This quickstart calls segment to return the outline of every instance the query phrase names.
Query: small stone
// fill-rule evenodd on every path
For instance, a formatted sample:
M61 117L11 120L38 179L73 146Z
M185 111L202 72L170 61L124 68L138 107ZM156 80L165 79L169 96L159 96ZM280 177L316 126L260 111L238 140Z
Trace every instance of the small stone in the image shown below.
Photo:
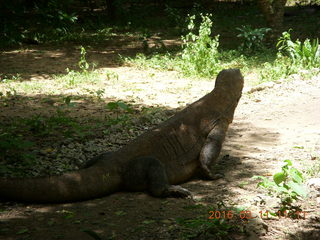
M319 195L320 193L320 178L312 178L307 181L307 186L311 189L315 189L313 190L319 191Z
M254 197L253 202L254 205L257 206L265 205L266 203L265 198L267 197L263 196L257 195L259 196Z
M71 143L67 146L70 148L74 148L76 146L72 143Z

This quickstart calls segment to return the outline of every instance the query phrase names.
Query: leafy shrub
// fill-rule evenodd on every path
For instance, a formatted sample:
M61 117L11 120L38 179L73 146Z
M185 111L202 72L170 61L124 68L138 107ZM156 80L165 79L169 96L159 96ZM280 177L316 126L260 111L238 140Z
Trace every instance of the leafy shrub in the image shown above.
M293 64L291 59L286 57L284 57L278 54L278 55L274 62L270 63L271 62L264 62L263 67L260 71L260 78L259 83L270 81L277 81L282 78L284 78L288 76L297 72L298 68Z
M211 36L212 21L211 19L212 15L208 14L206 15L200 14L202 21L199 28L198 34L193 33L196 29L195 19L195 15L189 16L189 20L188 27L189 32L186 36L182 37L183 43L183 49L181 57L182 60L181 67L182 72L187 75L198 75L202 77L210 77L218 71L218 59L219 55L218 53L219 39L218 35L213 38Z
M188 33L182 37L183 44L181 53L176 55L168 52L163 54L157 53L147 56L143 54L139 54L134 58L122 58L123 61L141 68L151 67L156 69L175 70L179 71L188 76L210 77L218 72L221 67L219 64L219 58L220 56L218 51L219 41L219 36L211 37L212 22L210 14L204 15L200 13L201 20L200 27L196 22L196 16L194 15L188 17Z
M272 30L269 28L258 28L254 29L249 26L243 26L240 28L236 28L239 32L240 30L240 34L237 35L237 37L242 39L242 43L241 46L242 50L255 51L260 50L264 47L263 42L265 38L266 33Z
M301 172L298 169L294 168L292 163L289 159L284 161L286 164L282 167L282 171L278 172L273 175L273 181L271 181L267 178L262 176L255 176L254 178L263 180L257 184L259 187L263 187L271 192L275 192L280 199L282 204L281 209L282 210L290 209L291 205L293 201L298 199L298 197L303 197L304 199L307 195L307 191L303 183L304 179Z
M20 1L20 4L16 1L5 0L1 7L4 9L1 10L0 19L1 24L0 29L0 43L4 45L19 44L23 42L30 43L36 43L62 39L69 35L77 20L76 13L69 12L68 10L73 1L71 0L29 1Z
M57 109L57 114L53 116L47 117L39 115L36 115L31 118L23 119L24 127L29 131L35 136L50 136L54 135L57 136L60 132L63 136L68 137L78 135L83 135L83 131L85 127L82 127L77 121L72 118L67 116L63 111ZM67 105L68 100L65 100ZM69 103L70 106L73 103Z
M110 111L114 111L116 112L120 110L120 109L126 112L131 113L133 112L133 110L130 106L125 103L121 101L117 101L115 102L109 102L106 106L106 108L110 110Z
M81 45L80 52L80 59L78 63L79 68L83 71L82 72L86 73L87 72L89 68L89 64L86 59L86 51L84 47L82 46Z
M107 117L106 125L110 127L110 126L119 124L123 126L127 126L131 124L131 122L130 124L132 118L129 114L133 113L133 109L127 104L121 101L118 101L114 102L109 102L106 106L107 109L112 112L116 114L116 116L114 117ZM107 132L106 130L105 133Z
M281 37L279 39L277 45L278 51L276 60L272 63L268 62L264 63L264 67L260 70L260 82L272 81L276 81L298 72L301 67L309 69L315 67L315 68L320 67L320 49L318 39L312 40L307 39L303 42L296 40L295 42L291 40L291 36L289 32L283 32Z
M318 39L314 39L310 41L311 40L307 39L303 42L300 42L298 38L295 42L291 40L291 38L290 31L286 32L283 32L277 44L278 51L292 59L293 63L297 65L301 65L304 67L308 68L315 67L319 67L320 65L320 50L319 43Z
M81 83L93 83L97 82L101 80L101 78L98 72L94 70L95 64L93 63L91 64L87 62L86 57L86 52L85 48L81 46L80 51L80 58L78 62L78 65L81 71L70 70L69 68L66 68L67 74L63 76L58 76L57 79L65 83L67 88L68 87L72 87L76 86ZM91 65L91 69L90 71L90 67Z
M75 13L68 13L67 10L68 5L73 1L71 0L66 1L58 0L50 0L39 5L35 5L35 9L38 14L43 25L48 26L47 29L42 29L56 36L62 36L67 34L70 30L70 26L77 22L77 17Z

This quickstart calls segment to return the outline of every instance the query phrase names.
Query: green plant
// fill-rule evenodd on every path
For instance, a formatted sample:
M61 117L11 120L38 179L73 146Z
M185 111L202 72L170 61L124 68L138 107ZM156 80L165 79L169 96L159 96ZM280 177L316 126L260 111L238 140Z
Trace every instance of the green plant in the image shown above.
M92 95L97 98L97 100L101 101L105 93L105 89L96 89L98 90L94 89L92 90L90 89L84 89L88 94Z
M320 155L317 153L313 153L312 155L312 159L314 160L312 165L307 167L306 171L305 171L308 176L315 178L319 178L320 176Z
M132 113L133 111L133 110L130 106L125 103L121 101L117 101L115 102L109 102L106 106L106 108L112 111L117 112L121 109L126 112L128 113Z
M122 127L127 127L131 125L131 119L129 115L125 113L120 113L115 117L107 117L106 120L105 124L108 128L109 127L116 125L120 125ZM103 132L108 134L109 130L107 130Z
M307 195L307 191L303 183L304 179L301 172L298 169L294 168L292 162L289 160L284 160L285 164L282 168L280 172L273 174L273 181L271 181L267 178L263 176L255 176L252 178L263 180L258 183L257 187L258 186L266 189L272 192L276 192L277 196L281 201L281 210L286 210L291 208L291 204L300 197L305 198Z
M182 60L181 65L181 69L184 74L189 75L197 75L203 77L210 77L218 71L218 58L219 34L213 38L211 38L211 31L212 25L211 14L204 15L200 14L202 21L199 28L198 34L193 33L196 29L195 19L195 15L189 16L189 20L188 27L189 32L186 36L182 37L183 43L183 48L181 58Z
M99 89L94 92L98 99L98 100L102 100L103 95L105 94L105 90L103 89Z
M235 28L241 33L236 36L241 39L242 39L242 43L241 46L242 50L255 51L263 49L264 45L263 44L264 39L267 32L271 31L271 29L269 28L256 28L254 29L250 27L252 26L243 26L239 28Z
M80 59L78 63L78 65L81 71L70 70L69 68L66 68L67 74L63 76L58 76L57 79L65 83L66 83L67 87L72 87L77 85L80 83L84 83L88 82L90 83L94 83L101 80L101 78L98 72L94 70L95 65L93 64L89 64L86 59L86 51L84 47L80 47ZM92 66L92 70L89 71L90 65Z
M272 63L268 62L263 63L262 65L263 67L258 71L260 72L259 77L260 75L259 83L271 81L277 81L288 76L297 72L299 68L295 65L293 64L291 59L280 55L278 54L277 58Z
M117 115L114 117L107 117L107 123L106 121L107 126L110 126L115 125L120 123L123 125L125 125L129 123L130 118L128 114L129 113L133 113L133 109L128 105L125 103L121 101L117 101L115 102L109 102L106 106L107 109L115 113Z
M66 68L67 74L65 78L66 82L68 86L75 86L77 83L77 79L78 73L76 71L72 70L71 70L68 68Z
M4 83L8 82L21 81L21 79L22 79L20 74L18 73L15 75L8 76L4 75L5 76L0 75L0 82Z
M60 109L57 109L57 113L55 115L47 117L45 116L37 115L27 119L22 120L23 127L35 136L57 136L61 134L62 136L69 137L77 135L78 136L83 136L84 132L85 126L81 126L76 120L66 115L67 114Z
M163 54L157 53L147 56L143 54L138 54L134 59L130 58L122 58L123 61L137 66L141 68L151 67L156 69L175 70L179 71L188 76L192 76L209 77L215 74L219 69L219 55L218 51L219 41L219 36L211 37L212 22L210 13L205 15L200 14L201 20L200 27L196 22L196 15L188 16L188 33L182 37L183 44L181 53L177 55L167 52Z
M22 137L16 135L9 132L0 132L0 151L1 153L0 158L0 162L11 162L21 161L25 163L29 163L27 162L34 160L34 156L27 151L35 144L32 142L24 140Z
M182 239L205 239L209 238L216 239L225 239L230 231L234 228L234 227L228 224L225 219L209 219L200 217L198 218L187 219L181 218L177 218L176 221L179 225L183 226L183 229L179 231L181 231Z
M46 41L58 40L69 34L72 29L74 29L77 19L76 13L70 12L70 3L74 0L68 0L64 1L60 0L51 0L49 1L40 1L18 2L6 1L2 5L1 15L0 40L1 44L7 45L20 44L23 42L40 43ZM25 18L20 17L24 14L29 16Z
M35 10L38 14L43 26L47 26L44 31L48 34L53 35L60 37L69 33L71 26L76 23L77 19L78 19L75 13L67 13L67 7L69 3L70 5L70 0L66 1L56 0L51 0L49 1L39 2L39 5L35 4Z
M74 107L75 105L76 104L72 102L72 96L67 96L63 98L64 105L68 107Z
M292 60L294 64L301 65L304 67L308 68L315 67L319 67L320 65L320 50L319 43L318 39L314 39L310 41L311 40L307 39L303 42L300 42L299 38L295 42L291 40L290 30L287 32L283 32L281 37L279 39L277 45L276 45L280 53L281 53L288 56Z
M79 68L83 71L82 72L86 73L87 72L89 68L89 64L86 59L86 51L84 47L82 46L81 45L80 52L80 59L78 63Z
M126 57L122 57L122 61L123 61L130 64L135 66L141 69L152 68L162 70L179 70L180 59L179 59L168 52L167 52L163 54L157 53L147 56L146 55L141 53L137 54L135 58Z
M67 88L73 87L83 83L90 83L94 84L102 80L101 76L97 71L77 72L68 68L66 69L67 73L66 75L58 76L56 76L57 81L64 83Z
M111 79L118 80L119 80L119 76L116 72L109 70L108 69L105 73L105 75L108 81L109 80L113 80Z

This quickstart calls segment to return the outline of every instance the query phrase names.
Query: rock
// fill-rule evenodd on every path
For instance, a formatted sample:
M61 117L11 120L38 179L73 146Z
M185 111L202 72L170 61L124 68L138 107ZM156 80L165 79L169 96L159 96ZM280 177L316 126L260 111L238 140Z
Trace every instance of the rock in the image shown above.
M307 181L307 186L308 186L310 190L314 190L318 192L317 194L319 197L320 193L320 178L312 178Z
M252 199L252 204L256 206L267 206L269 208L275 208L279 206L280 204L280 199L278 198L273 197L266 195L260 194L258 195Z
M253 198L253 205L258 206L265 205L266 203L265 198L266 200L266 196L264 195L257 195L257 196Z
M265 89L274 87L277 84L273 82L266 82L261 84L260 84L256 86L249 88L245 88L243 92L245 93L249 93L249 94L254 92L261 91Z
M75 147L74 143L70 143L68 146L68 148L72 149L73 148Z

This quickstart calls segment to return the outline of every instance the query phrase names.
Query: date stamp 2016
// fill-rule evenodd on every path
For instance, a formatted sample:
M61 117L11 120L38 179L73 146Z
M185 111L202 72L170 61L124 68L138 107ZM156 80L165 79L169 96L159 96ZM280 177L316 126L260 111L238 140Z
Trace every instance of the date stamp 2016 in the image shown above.
M291 212L283 211L279 211L276 213L271 213L268 211L261 211L257 214L252 213L250 210L244 210L239 212L235 212L231 210L227 210L225 211L209 211L209 219L232 219L239 218L243 220L248 220L256 218L266 219L270 219L272 215L272 217L285 218L302 219L306 219L306 212L304 211L297 211Z

